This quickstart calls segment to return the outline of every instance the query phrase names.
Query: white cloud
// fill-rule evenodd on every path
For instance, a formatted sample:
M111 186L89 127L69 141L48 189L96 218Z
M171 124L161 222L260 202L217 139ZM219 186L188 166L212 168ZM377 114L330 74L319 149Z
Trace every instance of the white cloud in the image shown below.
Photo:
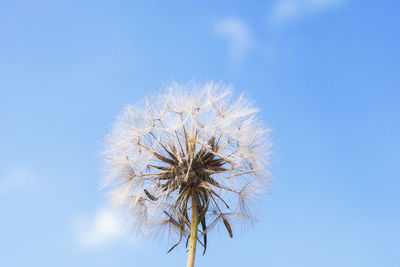
M272 10L271 18L272 24L284 24L289 21L309 15L311 15L325 10L329 8L335 7L343 2L343 0L278 0Z
M229 17L231 18L226 18L217 22L215 25L214 29L217 34L228 39L229 53L233 60L237 61L241 60L247 51L250 47L252 43L252 35L249 29L244 22L240 19L236 17Z
M24 166L16 166L9 169L0 174L0 195L11 193L15 191L21 191L21 189L30 189L34 188L37 184L37 179L32 170Z
M95 248L99 248L114 242L123 240L124 238L123 229L120 222L109 208L102 208L97 211L97 213L91 216L79 216L75 218L74 222L77 233L78 244L82 247L90 249Z

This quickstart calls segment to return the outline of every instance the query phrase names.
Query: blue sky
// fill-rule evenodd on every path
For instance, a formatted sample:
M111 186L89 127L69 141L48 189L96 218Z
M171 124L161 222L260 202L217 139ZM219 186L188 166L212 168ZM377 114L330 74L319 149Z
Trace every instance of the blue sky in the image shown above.
M273 179L268 192L259 202L259 222L247 228L234 227L235 236L232 240L222 231L210 237L208 251L205 256L197 255L197 266L232 266L311 267L330 266L397 267L400 263L400 181L399 176L400 118L400 4L393 1L317 0L276 0L247 3L241 1L97 1L0 1L0 184L0 266L186 266L186 253L182 247L167 255L168 242L157 240L144 242L137 238L126 238L107 208L106 198L99 188L102 140L108 126L126 104L136 102L172 81L222 81L235 86L237 92L245 91L261 110L261 117L274 131Z

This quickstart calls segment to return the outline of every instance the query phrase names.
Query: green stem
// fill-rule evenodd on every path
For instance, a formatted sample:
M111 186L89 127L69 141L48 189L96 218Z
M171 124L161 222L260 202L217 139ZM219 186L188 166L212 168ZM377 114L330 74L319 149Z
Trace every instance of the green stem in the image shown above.
M187 267L192 267L194 266L195 256L197 241L197 233L199 221L198 210L198 203L197 196L193 191L192 196L192 208L190 234L190 239L189 250Z

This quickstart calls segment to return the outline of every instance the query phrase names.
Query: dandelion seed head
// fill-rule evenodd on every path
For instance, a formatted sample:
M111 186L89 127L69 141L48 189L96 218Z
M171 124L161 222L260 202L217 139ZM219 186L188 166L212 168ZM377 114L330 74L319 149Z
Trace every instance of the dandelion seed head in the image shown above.
M247 100L243 94L235 99L232 87L219 83L210 82L205 84L183 84L173 83L166 87L165 91L149 98L139 107L128 105L117 118L105 140L104 158L106 174L104 183L114 207L120 210L129 228L147 233L153 230L157 235L165 232L178 235L178 244L183 237L187 237L190 231L189 215L193 196L199 204L200 232L204 239L202 245L206 247L206 235L218 224L223 224L231 237L233 232L229 221L241 221L252 220L250 208L251 199L264 190L269 177L268 166L270 150L269 131L258 118L258 110Z

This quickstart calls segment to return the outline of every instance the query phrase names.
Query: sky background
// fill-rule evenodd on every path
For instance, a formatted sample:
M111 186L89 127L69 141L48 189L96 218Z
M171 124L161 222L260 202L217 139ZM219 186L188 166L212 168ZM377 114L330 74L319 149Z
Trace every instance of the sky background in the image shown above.
M215 80L234 85L236 92L245 92L261 110L260 115L273 131L274 153L272 160L273 179L268 192L259 202L258 223L246 228L234 227L234 238L230 239L224 229L210 236L208 251L204 257L198 252L197 266L344 267L400 267L400 137L400 3L395 1L315 0L230 1L0 1L0 265L5 267L46 266L185 266L187 254L182 246L167 255L168 242L158 240L142 241L138 238L127 238L107 206L107 199L99 188L102 141L108 127L126 104L135 103L172 81L182 82L193 80L200 82Z

